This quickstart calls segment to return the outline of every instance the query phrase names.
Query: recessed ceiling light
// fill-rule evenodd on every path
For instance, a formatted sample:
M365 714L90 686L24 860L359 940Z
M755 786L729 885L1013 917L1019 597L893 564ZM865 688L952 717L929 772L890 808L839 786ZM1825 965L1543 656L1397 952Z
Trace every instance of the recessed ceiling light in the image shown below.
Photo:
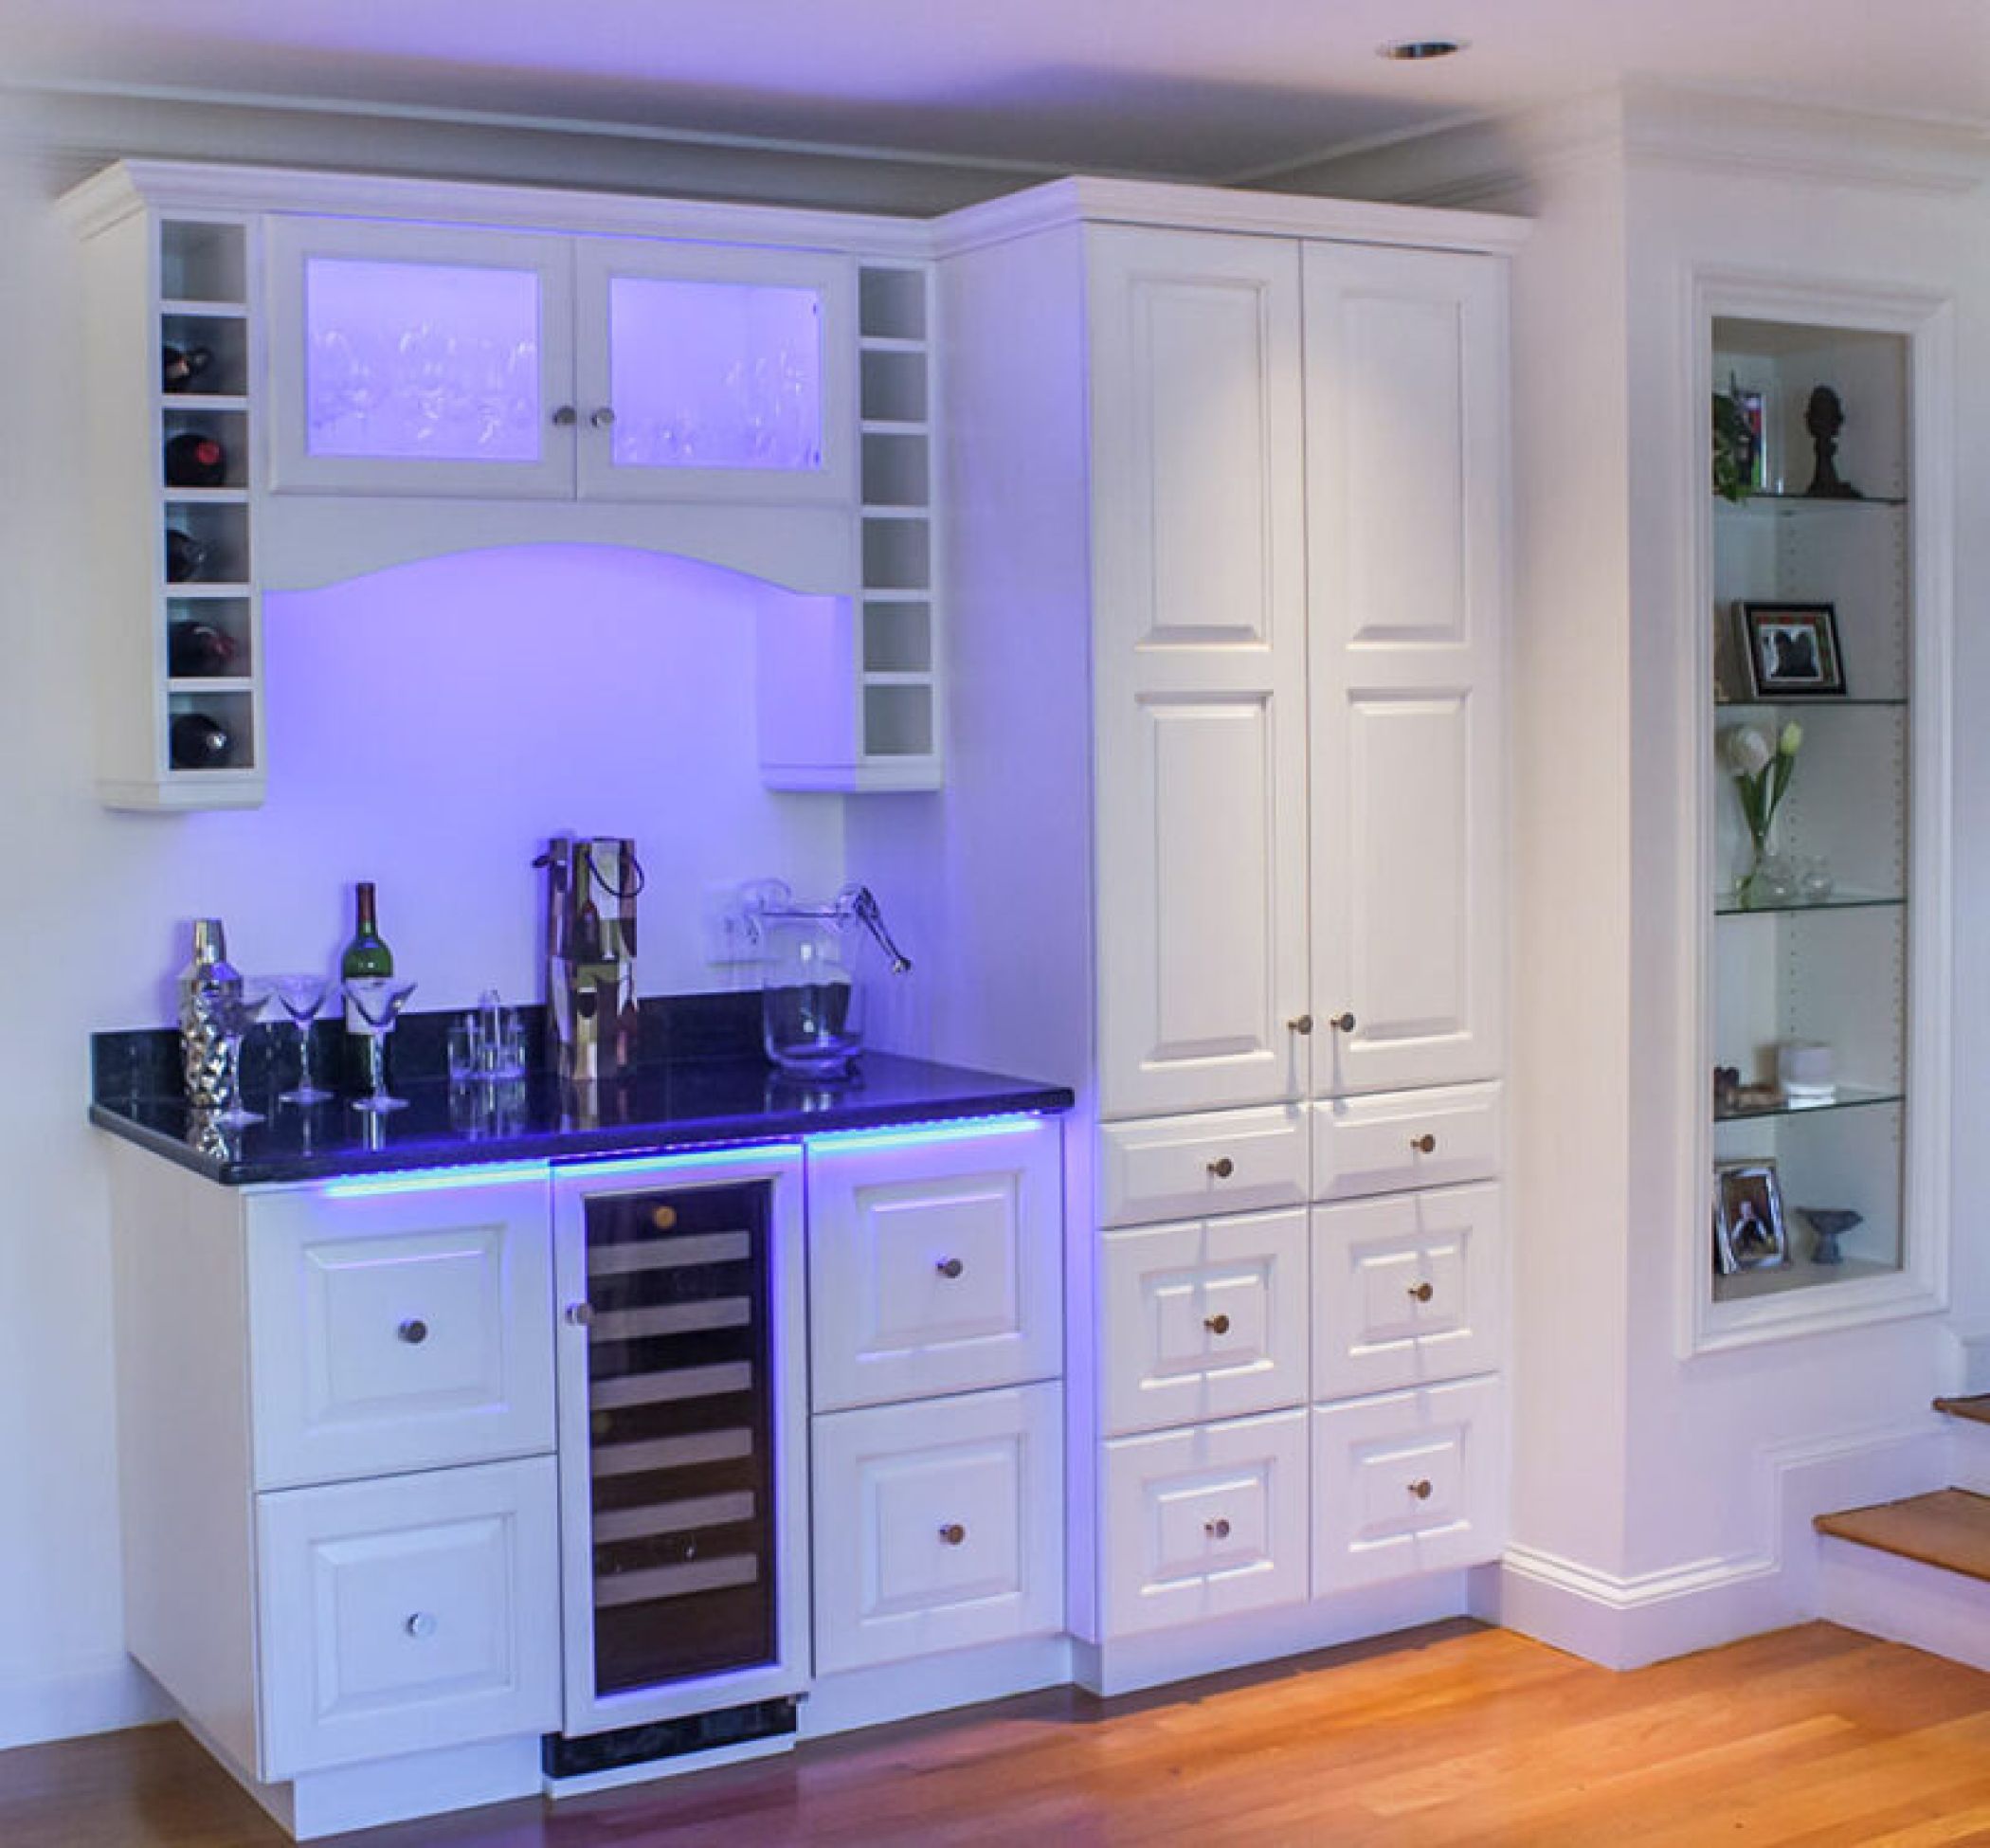
M1465 48L1466 42L1441 38L1395 41L1378 47L1377 55L1386 60L1411 62L1438 59L1454 55Z

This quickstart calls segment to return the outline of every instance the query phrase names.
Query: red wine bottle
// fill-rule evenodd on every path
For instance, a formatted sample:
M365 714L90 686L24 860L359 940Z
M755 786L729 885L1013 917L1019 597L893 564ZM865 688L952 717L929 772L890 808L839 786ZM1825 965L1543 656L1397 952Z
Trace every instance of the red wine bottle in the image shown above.
M162 389L169 393L189 391L211 364L213 356L209 349L201 345L184 349L169 344L162 347Z
M175 435L168 441L165 450L165 478L168 485L182 487L213 487L225 484L227 470L226 452L220 441L208 433L189 430Z
M199 770L227 768L234 754L234 741L230 731L212 716L195 711L177 714L171 722L169 741L170 758L172 769Z
M168 659L170 675L178 678L226 676L235 661L239 647L233 636L212 624L199 621L176 621L168 626Z
M207 560L208 549L204 543L182 530L168 528L165 537L166 575L169 583L190 582L199 578Z

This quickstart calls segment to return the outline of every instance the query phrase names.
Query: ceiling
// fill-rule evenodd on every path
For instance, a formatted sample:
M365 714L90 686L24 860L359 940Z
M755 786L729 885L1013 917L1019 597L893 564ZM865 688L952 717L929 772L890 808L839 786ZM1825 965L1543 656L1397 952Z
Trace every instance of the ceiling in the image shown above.
M1990 0L0 0L1 76L34 85L351 102L421 114L466 114L905 151L1042 170L1137 172L1215 181L1249 180L1350 144L1603 87L1628 75L1688 82L1843 107L1990 122ZM1374 55L1383 41L1436 35L1468 40L1464 55L1436 63L1390 63Z

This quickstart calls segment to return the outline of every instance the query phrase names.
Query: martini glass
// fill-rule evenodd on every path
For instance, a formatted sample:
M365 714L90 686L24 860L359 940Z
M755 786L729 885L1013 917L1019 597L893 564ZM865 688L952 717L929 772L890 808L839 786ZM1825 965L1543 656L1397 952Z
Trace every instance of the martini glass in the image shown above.
M298 1049L298 1078L295 1088L279 1093L279 1101L303 1106L327 1100L335 1095L316 1082L313 1070L313 1042L312 1026L329 992L329 979L320 973L298 972L276 975L270 978L277 999L297 1030Z
M215 996L214 1020L221 1032L225 1047L224 1107L213 1114L213 1123L228 1130L265 1120L262 1114L246 1109L242 1101L240 1065L242 1042L269 1001L272 989L264 983L244 980L239 990L222 990Z
M354 1100L354 1109L377 1114L406 1107L407 1100L390 1096L386 1090L386 1039L417 984L389 976L369 976L345 978L341 987L362 1020L367 1032L376 1040L371 1063L373 1080L371 1094Z

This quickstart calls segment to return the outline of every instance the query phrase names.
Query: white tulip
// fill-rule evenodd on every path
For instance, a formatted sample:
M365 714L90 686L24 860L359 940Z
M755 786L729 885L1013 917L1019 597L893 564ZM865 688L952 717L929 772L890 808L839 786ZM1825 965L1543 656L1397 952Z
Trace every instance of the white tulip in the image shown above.
M1794 757L1800 748L1803 735L1801 728L1798 723L1792 721L1784 725L1779 739L1778 750L1782 756Z
M1729 769L1738 776L1759 775L1773 760L1775 752L1766 736L1757 727L1746 725L1728 731L1724 741L1726 758Z

